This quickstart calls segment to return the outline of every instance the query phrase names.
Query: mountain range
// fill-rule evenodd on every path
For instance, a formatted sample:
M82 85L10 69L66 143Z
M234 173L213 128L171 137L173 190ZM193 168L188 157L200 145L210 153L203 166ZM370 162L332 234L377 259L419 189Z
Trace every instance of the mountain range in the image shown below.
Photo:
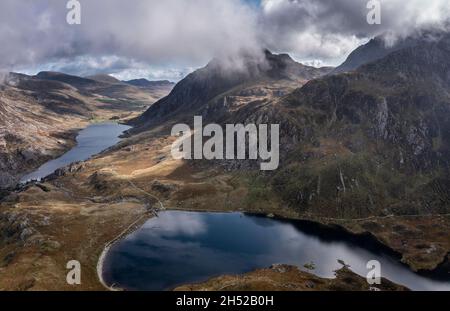
M304 217L327 219L375 219L362 224L345 226L359 232L368 231L403 255L405 261L415 268L433 268L446 257L450 249L450 241L445 238L450 212L450 37L448 33L435 33L425 36L406 38L387 49L379 37L353 52L344 64L336 69L312 69L295 63L287 55L276 55L266 52L266 67L249 63L247 70L229 75L218 69L214 62L190 75L180 82L168 96L154 104L143 114L131 122L136 133L178 122L191 123L194 115L201 115L209 121L221 124L230 123L280 123L281 162L279 170L272 174L261 174L247 161L227 161L205 162L198 164L204 169L222 167L225 171L248 172L252 177L245 182L252 204L263 206L275 198ZM446 220L439 220L447 224L431 228L425 219L433 215ZM396 218L397 223L386 220ZM424 254L423 249L433 249Z
M406 40L383 52L386 56L382 57L378 49L381 38L373 40L353 53L338 71L365 59L370 61L347 73L338 74L329 68L316 69L296 63L288 55L274 55L266 50L266 66L249 63L245 70L230 74L212 63L188 76L178 84L168 96L154 104L141 116L131 122L135 127L134 131L141 131L171 120L190 122L196 114L212 122L223 123L278 123L281 128L282 168L271 180L273 188L293 207L328 217L365 217L373 215L449 213L450 107L450 46L449 35L432 40Z
M86 162L76 164L43 181L6 194L0 204L0 234L6 238L0 242L1 273L0 288L66 289L64 268L68 258L83 258L83 289L101 289L96 273L98 256L104 245L154 208L206 211L241 211L317 222L367 237L388 247L415 271L449 271L450 185L450 34L437 32L408 38L389 44L381 37L372 40L352 53L339 68L314 68L297 63L288 55L264 51L262 58L247 57L239 68L227 66L219 58L190 74L174 86L167 82L151 83L143 80L121 81L108 76L77 77L54 73L42 73L34 77L13 74L13 81L0 89L1 134L8 147L1 157L22 159L3 163L23 163L23 155L17 157L14 150L27 150L41 144L40 154L55 148L49 142L53 128L42 124L51 124L62 130L56 133L70 133L76 126L61 126L68 120L82 120L75 125L97 117L108 118L121 114L133 128L119 144ZM182 122L190 125L198 114L207 122L222 124L234 123L280 124L280 168L272 172L261 172L257 161L185 161L173 159L169 152L175 138L170 136L171 125ZM11 175L25 171L24 167L8 165L1 170ZM156 97L149 89L164 89L169 94L151 104ZM21 134L16 129L29 126L33 128ZM26 168L36 167L38 160ZM34 136L50 144L42 144Z

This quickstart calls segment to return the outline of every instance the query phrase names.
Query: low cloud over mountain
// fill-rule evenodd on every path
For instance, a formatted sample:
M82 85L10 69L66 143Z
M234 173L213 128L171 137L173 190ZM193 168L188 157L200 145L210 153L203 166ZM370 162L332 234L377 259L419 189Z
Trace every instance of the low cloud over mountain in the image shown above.
M5 43L0 50L0 68L4 70L64 69L74 74L86 75L98 72L111 73L124 77L132 78L132 72L148 65L148 70L143 73L150 77L152 72L159 72L158 78L172 78L177 80L192 68L203 64L214 57L225 59L230 55L258 53L266 47L278 52L289 52L299 60L317 64L323 63L337 65L356 47L368 39L381 33L388 32L392 34L389 39L407 35L409 31L423 27L443 27L450 17L450 10L447 0L411 1L394 0L382 1L382 25L367 25L367 0L262 0L260 5L254 5L254 1L236 0L170 0L162 1L134 0L130 1L108 0L80 1L82 6L82 24L70 26L66 22L66 1L39 0L33 1L2 0L0 4L0 40ZM232 58L230 62L234 65L236 58Z
M450 7L447 0L432 0L428 1L414 0L410 1L394 0L381 1L381 25L369 25L366 18L369 11L367 7L369 0L263 0L261 22L264 26L264 35L270 48L276 50L281 49L289 52L301 59L318 59L336 64L363 41L383 33L390 33L390 41L400 37L406 37L417 29L427 27L444 27L450 18Z

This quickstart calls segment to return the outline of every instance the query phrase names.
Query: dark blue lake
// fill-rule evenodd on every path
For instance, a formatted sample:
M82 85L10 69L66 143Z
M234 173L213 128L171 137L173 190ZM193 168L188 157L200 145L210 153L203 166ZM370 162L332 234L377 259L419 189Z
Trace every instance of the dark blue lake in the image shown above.
M337 260L342 260L351 266L353 271L365 277L368 272L366 266L369 260L379 260L382 268L382 276L415 290L450 290L450 282L431 279L417 274L399 262L399 258L378 244L340 231L304 222L279 220L239 213L208 213L173 211L160 212L158 218L149 219L140 229L113 245L105 260L103 268L103 277L107 284L130 290L168 290L182 284L204 281L212 277L227 274L240 274L279 263L296 265L302 268L306 264L313 262L316 268L313 273L322 277L333 278L335 270L341 267Z
M81 130L76 139L77 141L77 145L59 158L49 161L33 172L21 178L21 183L25 183L32 180L40 180L56 171L58 169L75 162L88 160L91 157L118 143L120 140L119 136L130 127L128 126L116 123L109 122L107 123L103 123L93 124L82 130Z

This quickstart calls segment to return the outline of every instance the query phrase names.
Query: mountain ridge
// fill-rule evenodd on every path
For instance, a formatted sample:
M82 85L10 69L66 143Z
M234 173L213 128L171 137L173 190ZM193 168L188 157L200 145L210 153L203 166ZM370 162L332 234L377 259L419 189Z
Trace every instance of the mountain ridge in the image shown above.
M168 96L157 102L141 116L131 121L131 124L137 127L133 132L141 131L150 126L154 122L163 122L165 118L202 109L209 105L219 105L226 106L231 104L219 101L225 101L233 95L248 97L250 102L257 100L265 101L274 96L282 96L302 84L311 79L325 75L331 71L331 67L318 68L307 66L296 62L286 54L276 55L266 50L264 61L257 60L250 58L246 61L243 67L238 69L230 69L223 66L219 60L213 60L205 67L195 71L179 82ZM242 106L249 102L236 104Z
M407 48L419 47L424 44L432 43L434 41L443 39L442 37L448 36L447 32L435 29L426 29L417 31L404 38L391 38L393 35L389 33L385 33L369 40L367 43L360 46L350 53L350 54L344 62L333 70L333 74L343 73L356 70L360 66L374 62L383 58L394 52Z
M81 289L101 289L96 268L99 254L106 244L152 209L158 209L162 205L179 210L214 212L240 211L292 219L300 219L343 228L355 235L370 236L388 246L402 257L402 261L416 271L435 271L438 266L447 276L450 248L449 183L449 51L447 42L435 42L416 48L403 49L346 73L329 75L324 70L312 79L297 75L297 79L285 78L298 71L268 72L271 67L263 66L263 74L258 73L258 63L236 76L219 71L214 61L209 68L198 71L179 83L174 91L136 120L137 130L111 149L50 179L12 194L1 202L2 216L0 231L6 238L7 248L0 248L5 264L1 286L5 288L70 289L66 281L67 246L86 268ZM263 173L248 161L182 161L171 158L171 145L176 138L170 135L171 122L192 122L193 115L202 115L208 123L280 123L280 168L276 171ZM76 92L74 87L52 81L50 85ZM29 274L47 277L28 279ZM289 277L289 272L283 267L283 277ZM275 59L282 63L286 57ZM13 247L18 250L9 255ZM69 230L54 230L63 227Z
M156 86L175 85L175 83L167 80L159 80L151 81L144 78L139 78L141 79L135 79L126 81L122 81L122 82L139 87L152 87Z
M204 167L219 165L227 172L254 174L247 183L253 205L264 205L269 198L276 198L303 217L312 218L344 220L345 225L359 232L370 232L403 255L403 260L415 269L434 269L438 263L448 260L450 242L446 237L444 223L450 211L450 35L445 32L430 40L424 37L420 45L403 47L375 61L371 60L348 73L325 75L309 80L284 96L273 97L263 103L254 101L238 109L228 111L225 119L215 105L208 104L199 111L209 121L222 123L265 124L280 124L280 168L271 174L262 174L248 161L220 161L198 164ZM425 254L419 245L434 245L433 251ZM193 110L190 114L190 119L197 111ZM358 224L347 225L353 220ZM407 217L416 217L410 222ZM399 235L403 240L399 244Z

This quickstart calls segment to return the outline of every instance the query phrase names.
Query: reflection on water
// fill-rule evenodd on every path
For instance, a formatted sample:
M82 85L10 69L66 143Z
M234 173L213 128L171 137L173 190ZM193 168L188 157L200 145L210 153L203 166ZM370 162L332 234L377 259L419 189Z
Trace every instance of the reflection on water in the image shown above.
M120 140L119 136L130 127L125 125L114 123L100 123L91 125L81 131L77 137L77 145L68 152L59 158L50 161L41 166L39 169L25 176L21 179L21 183L25 183L32 180L41 180L54 172L58 169L75 162L84 161L106 149L118 143Z
M314 273L322 277L332 278L335 270L341 267L337 260L342 260L351 266L352 270L363 276L367 275L366 263L374 258L382 263L382 276L415 290L450 290L450 282L435 281L416 274L403 265L391 254L367 243L364 247L334 230L320 231L304 223L283 221L235 213L204 213L169 211L160 213L159 217L150 220L140 229L112 247L106 259L104 267L104 277L107 283L116 285L131 290L162 290L169 289L181 284L203 281L214 276L225 274L238 274L279 263L296 265L300 267L313 261L316 266Z

